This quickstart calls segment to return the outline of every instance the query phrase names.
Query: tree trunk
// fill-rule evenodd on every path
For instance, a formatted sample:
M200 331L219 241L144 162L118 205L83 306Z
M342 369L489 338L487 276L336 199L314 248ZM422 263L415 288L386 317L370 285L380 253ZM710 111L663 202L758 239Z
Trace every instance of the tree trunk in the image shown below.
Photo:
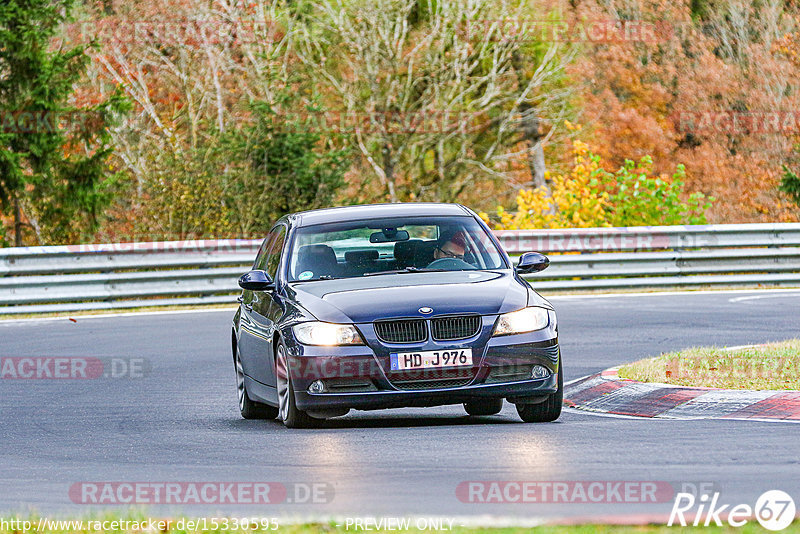
M533 187L536 188L543 186L549 188L549 184L545 176L546 170L546 166L542 143L541 143L539 135L534 138L529 138L528 142L530 145L528 156L528 164L532 179ZM535 120L538 124L538 119Z
M544 187L550 197L551 194L551 185L545 174L546 172L546 164L541 140L544 136L541 131L539 119L536 115L530 114L523 120L522 129L523 137L529 146L527 156L529 169L531 176L531 182L534 189ZM551 214L555 214L557 210L555 204L551 202L548 208L547 212ZM523 108L524 113L532 109L530 106L524 103Z
M15 233L14 242L16 247L20 247L24 245L22 245L22 236L21 232L23 224L21 218L21 210L18 197L15 194L14 201L14 235Z
M391 147L387 144L385 144L382 150L383 154L383 170L384 170L389 197L390 202L394 203L398 203L394 179L394 163L392 159Z
M541 128L540 120L530 102L522 102L518 109L523 116L519 129L523 139L528 145L528 165L531 175L532 188L545 187L550 194L550 185L545 177L546 165L541 141L545 136ZM512 55L512 64L516 73L520 87L525 86L524 62L519 53L515 51ZM548 213L556 213L556 206L551 203L548 209Z

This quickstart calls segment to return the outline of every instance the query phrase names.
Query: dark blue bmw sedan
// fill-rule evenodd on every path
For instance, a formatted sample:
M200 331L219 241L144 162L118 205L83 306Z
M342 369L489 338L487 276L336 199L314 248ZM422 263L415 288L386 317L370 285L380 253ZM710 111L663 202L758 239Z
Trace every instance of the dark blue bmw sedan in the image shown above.
M555 310L519 275L545 269L549 259L535 252L523 254L516 268L482 220L468 208L452 204L409 203L345 207L303 212L282 217L274 226L260 248L251 271L240 277L241 303L233 321L232 345L240 411L244 418L278 418L288 427L312 427L327 418L345 415L351 409L365 410L462 404L470 416L498 414L506 400L514 404L523 422L555 421L561 413L563 381Z

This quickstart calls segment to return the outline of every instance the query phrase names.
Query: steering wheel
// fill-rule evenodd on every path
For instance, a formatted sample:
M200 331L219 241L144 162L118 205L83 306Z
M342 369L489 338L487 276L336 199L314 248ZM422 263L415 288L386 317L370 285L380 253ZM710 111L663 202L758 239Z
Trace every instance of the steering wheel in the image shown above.
M477 267L463 260L455 258L439 258L430 263L426 268L431 269L458 270L472 270L477 269Z

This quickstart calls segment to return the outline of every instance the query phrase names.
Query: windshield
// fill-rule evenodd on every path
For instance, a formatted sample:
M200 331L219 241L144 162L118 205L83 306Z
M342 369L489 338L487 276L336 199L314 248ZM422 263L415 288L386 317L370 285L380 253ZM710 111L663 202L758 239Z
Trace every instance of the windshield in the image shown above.
M508 268L501 254L480 224L470 216L449 216L445 217L410 217L364 221L353 221L301 227L296 231L289 266L289 281L300 281L371 276L386 273L426 271L489 270Z

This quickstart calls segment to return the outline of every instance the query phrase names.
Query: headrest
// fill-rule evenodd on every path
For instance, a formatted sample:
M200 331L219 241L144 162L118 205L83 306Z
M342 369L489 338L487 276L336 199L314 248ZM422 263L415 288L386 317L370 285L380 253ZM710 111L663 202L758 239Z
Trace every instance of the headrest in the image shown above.
M298 250L297 263L294 269L295 276L304 279L326 275L331 275L335 277L338 264L334 250L330 246L321 244L303 246ZM301 277L307 271L310 273L307 278Z
M405 241L399 241L395 243L394 250L394 256L396 260L403 262L412 262L414 258L417 248L422 241L418 239L413 239Z
M335 253L330 246L322 244L316 244L312 245L306 245L301 247L298 251L298 257L317 257L317 259L322 259L336 262L336 258Z
M359 250L349 251L345 252L345 261L348 263L352 263L361 264L378 260L379 256L379 253L377 249L372 249L368 250Z

